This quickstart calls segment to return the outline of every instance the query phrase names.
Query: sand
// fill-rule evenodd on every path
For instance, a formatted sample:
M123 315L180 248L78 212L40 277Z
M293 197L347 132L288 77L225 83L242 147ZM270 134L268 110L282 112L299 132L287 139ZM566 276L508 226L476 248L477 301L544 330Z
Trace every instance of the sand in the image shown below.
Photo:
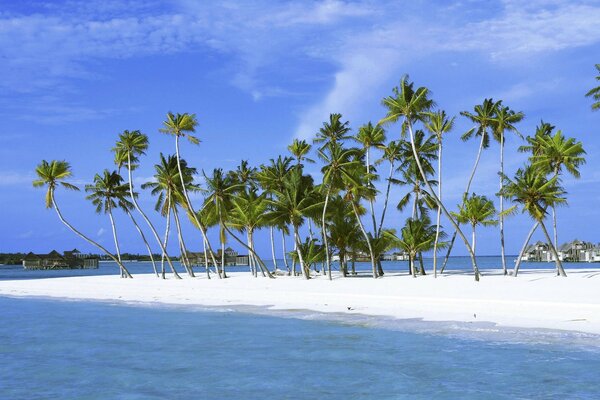
M596 269L569 270L567 278L556 277L551 270L524 271L517 277L503 276L497 273L484 276L476 283L471 275L455 273L439 277L427 276L414 278L403 274L389 274L377 280L367 276L347 278L337 276L331 281L322 276L307 281L300 277L255 278L246 272L232 272L229 279L218 280L215 275L210 281L204 277L161 280L152 275L135 275L134 279L121 279L117 276L93 276L11 281L0 281L0 296L43 296L52 298L154 303L180 305L225 306L241 305L264 306L274 309L288 310L301 309L322 312L353 313L400 318L420 318L430 321L492 322L502 326L558 329L600 334L600 270Z

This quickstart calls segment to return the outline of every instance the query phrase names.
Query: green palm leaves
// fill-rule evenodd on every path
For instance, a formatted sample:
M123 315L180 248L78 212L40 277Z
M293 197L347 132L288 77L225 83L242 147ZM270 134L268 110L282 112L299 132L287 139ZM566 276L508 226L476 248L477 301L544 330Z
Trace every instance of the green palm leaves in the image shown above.
M163 128L159 129L160 132L178 137L186 137L191 144L199 144L200 140L195 136L191 134L195 132L197 124L196 115L185 113L181 114L179 113L175 114L171 112L167 114L167 118L163 123Z
M590 97L594 99L595 101L592 105L592 110L599 110L600 108L600 85L598 86L593 88L589 91L586 93L586 97ZM599 74L595 77L596 81L600 81L600 64L596 64L595 67Z
M47 190L45 198L45 204L46 208L53 208L53 196L55 189L59 186L69 190L79 190L78 187L65 181L65 179L70 178L72 174L71 166L68 162L55 160L49 161L43 160L36 168L37 179L33 181L33 187L40 187L47 186Z
M104 170L102 174L96 174L93 180L93 184L86 185L85 192L91 193L85 198L92 202L96 207L96 212L106 214L117 208L130 209L134 207L128 198L128 186L120 175L115 171Z

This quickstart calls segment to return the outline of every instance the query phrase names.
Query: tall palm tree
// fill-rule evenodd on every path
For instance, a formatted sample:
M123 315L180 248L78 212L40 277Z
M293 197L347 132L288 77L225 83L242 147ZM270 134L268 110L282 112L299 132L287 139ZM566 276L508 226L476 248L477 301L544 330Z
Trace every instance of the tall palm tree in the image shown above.
M504 175L503 195L508 198L512 199L516 204L515 208L520 204L522 213L527 213L535 222L539 223L548 242L555 259L557 275L566 276L555 246L552 246L552 241L544 222L547 215L547 209L560 205L566 204L565 191L559 184L559 177L555 175L549 178L537 168L529 165L524 168L518 170L513 180ZM514 275L517 275L519 269L515 269Z
M342 115L338 113L332 113L329 117L329 121L323 123L323 124L313 141L315 143L324 143L321 149L330 144L336 144L352 137L347 133L350 131L349 121L341 122Z
M322 189L325 193L325 195L321 218L323 242L325 247L326 257L326 266L329 279L332 280L331 271L331 266L327 236L326 223L326 217L329 198L343 187L343 179L349 177L349 170L360 163L356 158L359 153L357 149L353 148L343 148L338 142L330 142L328 145L318 150L319 158L325 163L322 169L323 177L323 182Z
M493 202L484 196L473 194L464 199L462 204L459 207L458 213L453 213L459 222L463 224L469 224L472 229L472 242L471 246L474 254L476 252L476 228L478 225L487 226L494 226L498 224L498 220L494 218L496 215L496 211Z
M215 267L217 265L212 248L208 240L205 227L198 218L195 210L190 200L188 192L183 181L183 176L181 169L180 145L179 141L181 137L186 137L191 144L199 145L200 141L196 136L192 135L196 130L197 122L195 114L181 113L174 114L168 111L167 118L163 123L163 128L159 129L160 132L171 135L175 137L176 156L178 161L178 165L180 176L182 180L183 194L187 207L195 225L201 232L203 240L207 247ZM221 272L217 275L221 278Z
M380 159L376 161L375 165L378 165L385 161L389 163L390 167L388 175L383 209L377 231L377 235L378 237L383 227L388 204L392 182L397 184L399 182L392 177L396 168L396 163L402 160L400 141L391 141L384 147L384 153Z
M427 183L427 179L424 171L420 163L416 148L414 144L414 139L413 124L419 122L424 122L435 103L429 97L429 90L424 87L420 87L414 90L414 84L408 81L408 76L404 76L401 81L399 87L393 88L393 96L389 96L383 99L382 103L387 109L387 114L380 122L380 124L392 123L402 120L401 137L408 131L413 153L420 173L423 180ZM479 271L474 254L472 253L470 245L466 237L455 220L435 193L431 185L427 185L430 193L444 214L452 224L463 241L468 251L472 261L475 279L479 281Z
M592 110L599 110L600 108L600 86L597 86L586 93L586 97L592 97L596 102L592 104ZM600 81L600 64L596 64L595 67L598 71L598 75L595 77L596 81Z
M516 133L520 136L515 124L521 121L524 117L524 113L520 112L515 112L506 106L502 106L499 104L497 108L495 117L492 124L492 131L494 139L500 144L500 190L499 194L500 200L499 221L500 229L501 255L502 268L505 276L508 273L506 265L505 254L504 231L504 198L502 194L503 181L502 177L504 174L504 154L505 132L512 132Z
M131 201L146 223L151 230L160 248L170 267L173 274L176 279L181 279L174 266L154 226L139 205L136 198L133 184L132 171L136 168L139 157L144 154L148 148L148 137L138 130L132 131L125 130L119 135L119 139L116 143L115 147L112 149L116 156L116 160L120 163L126 163L128 172L129 189Z
M58 206L55 196L55 191L59 186L65 189L79 191L78 187L65 181L72 176L71 168L69 162L55 160L49 161L43 160L36 168L37 179L32 182L34 187L40 187L47 186L45 198L45 204L46 208L54 208L61 222L71 230L75 234L90 244L98 248L115 262L119 267L121 271L124 271L126 277L131 278L131 275L122 262L104 247L79 231L64 218Z
M347 266L348 252L352 238L359 234L358 227L353 211L350 205L339 196L335 196L331 201L330 211L328 214L329 225L328 234L328 239L332 246L336 248L338 253L339 258L340 270L345 278L348 272Z
M303 165L304 160L309 163L314 163L315 161L307 157L307 155L310 151L312 147L309 143L304 140L294 139L291 145L287 147L288 150L295 159L296 159L297 165Z
M449 118L444 110L438 110L438 111L428 113L428 117L424 125L429 132L434 135L437 140L437 145L438 153L437 158L438 164L437 168L438 174L437 180L438 184L437 189L437 195L441 202L442 200L442 172L443 140L445 135L446 135L453 129L454 125L455 117ZM441 208L437 206L436 223L436 236L433 249L433 263L434 277L437 277L437 252L440 238L441 226Z
M185 210L187 206L183 194L183 190L181 186L181 179L179 175L178 161L174 155L168 155L166 158L161 152L159 163L154 166L155 170L154 181L142 184L142 189L151 189L151 195L158 196L155 206L155 210L160 212L161 215L167 219L166 230L163 245L167 246L169 233L171 216L175 219L178 241L180 246L182 263L190 276L194 276L193 270L187 259L187 252L181 228L178 211L178 207L182 206ZM185 160L181 158L181 170L184 174L184 180L187 190L196 192L200 190L199 186L193 182L196 169L188 166ZM164 263L160 263L163 276L164 276Z
M94 184L89 184L85 186L85 191L90 194L86 197L96 208L96 213L103 213L108 215L111 224L117 259L121 261L121 254L116 227L112 210L129 201L127 199L128 185L123 183L123 178L115 171L110 171L105 169L102 174L96 174L93 180ZM121 269L121 277L128 277L123 269Z
M275 199L268 199L271 204L271 211L267 214L267 218L274 223L280 225L287 224L292 226L295 244L295 250L297 253L303 275L306 279L310 279L310 266L306 263L302 253L299 229L303 224L305 215L315 209L320 209L323 205L316 200L313 178L309 175L302 175L302 168L294 167L286 174L282 187L274 189Z
M366 156L366 166L367 176L370 176L371 172L370 155L371 148L384 149L385 147L386 136L385 131L380 125L373 125L370 121L368 123L360 127L355 137L355 140L362 145ZM373 224L373 235L377 238L377 225L374 207L374 198L369 201L370 211Z
M490 143L490 131L493 129L497 114L497 112L501 105L501 101L495 101L491 99L485 99L481 105L475 105L473 113L466 111L459 112L475 124L475 127L469 130L461 136L462 141L466 141L474 137L480 137L480 142L475 162L464 192L463 193L463 199L467 197L473 180L479 164L483 150L488 148ZM456 231L451 238L442 268L442 273L445 268L452 250L456 237Z

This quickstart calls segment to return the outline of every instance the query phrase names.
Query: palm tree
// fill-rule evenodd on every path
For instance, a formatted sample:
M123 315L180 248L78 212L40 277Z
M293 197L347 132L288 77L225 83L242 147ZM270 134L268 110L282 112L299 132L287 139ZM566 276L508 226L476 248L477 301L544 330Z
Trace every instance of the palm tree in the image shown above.
M348 272L347 265L348 252L352 238L358 234L358 228L353 211L350 205L339 196L336 196L331 199L331 206L327 216L329 222L328 235L328 240L333 247L337 249L339 258L340 270L345 278Z
M302 165L303 161L310 163L314 163L314 161L306 156L310 151L312 146L304 140L294 139L291 145L287 147L288 150L296 160L297 165Z
M472 242L471 246L474 254L476 252L476 228L478 225L487 226L494 226L498 224L498 220L494 219L496 212L493 202L484 196L477 195L474 193L470 196L465 198L459 208L459 212L454 214L458 222L471 225L472 231Z
M502 193L503 180L502 177L504 174L504 151L505 133L511 131L516 133L520 136L519 132L514 125L519 122L524 118L524 114L521 112L516 112L505 106L499 104L496 113L492 126L492 131L494 139L500 144L500 192L498 193ZM500 194L500 203L499 217L502 267L504 275L507 275L507 270L505 256L504 231L504 197Z
M115 171L110 171L106 169L102 175L96 174L93 180L93 184L86 185L85 190L89 194L86 199L91 200L93 205L96 205L96 213L103 213L108 215L111 224L117 259L121 262L121 253L114 219L112 210L127 202L128 185L123 183L123 178ZM121 270L121 277L127 276L124 270Z
M472 261L475 279L479 281L479 272L475 257L471 250L470 244L457 223L434 192L432 187L427 182L427 178L419 159L415 144L415 140L413 130L413 123L426 121L428 113L434 105L434 101L429 98L429 90L423 86L414 91L414 84L408 81L408 76L404 76L401 81L399 86L393 89L393 96L388 96L382 100L383 105L387 108L387 115L378 124L394 123L402 119L401 137L408 131L412 149L422 180L426 183L430 193L442 211L452 224L463 241L468 251Z
M565 191L559 184L559 179L557 175L547 178L538 168L528 165L523 169L519 169L513 179L503 176L504 181L503 192L504 196L513 200L517 205L512 207L521 206L521 211L528 214L535 222L539 223L550 246L555 259L557 275L566 276L555 246L552 246L552 241L544 223L547 213L547 209L560 205L566 204ZM515 269L514 276L518 274L518 269Z
M310 265L306 264L301 247L302 243L299 234L299 229L303 224L305 215L315 209L321 208L322 204L316 200L313 178L309 175L302 175L302 168L294 167L286 175L282 186L273 190L275 197L269 200L271 207L271 211L267 214L267 218L274 223L278 225L291 225L293 229L295 248L303 274L306 279L310 279Z
M382 230L385 217L387 209L391 187L392 183L398 183L398 180L393 179L393 174L395 170L397 162L402 160L400 141L390 141L386 147L385 145L383 156L374 164L378 165L385 161L389 163L390 167L387 180L386 192L385 197L384 204L380 220L377 231L377 237Z
M430 224L429 218L421 218L419 219L407 218L405 225L401 230L400 238L397 239L397 246L407 253L409 256L409 261L410 273L416 278L416 270L414 263L417 254L427 251L433 248L436 234L436 228Z
M367 174L369 177L371 173L370 156L370 152L371 148L385 149L386 136L385 131L380 125L373 125L370 121L368 123L360 127L354 139L363 146L363 150L366 155L366 168ZM373 233L376 238L377 236L377 225L374 208L374 198L369 201L370 210L373 224Z
M126 163L128 171L129 191L131 200L134 206L143 218L146 223L151 230L160 248L170 267L173 274L176 279L181 279L174 267L170 258L154 226L138 204L135 194L133 185L132 170L137 167L137 162L140 156L145 154L148 147L148 137L138 130L134 131L125 130L119 135L119 139L116 143L115 147L112 149L116 156L115 157L119 164Z
M332 280L331 271L331 264L329 256L329 249L327 237L326 222L326 216L328 204L331 195L334 194L343 187L343 181L344 177L348 177L349 171L352 167L357 165L359 162L356 157L360 153L354 148L346 149L336 142L331 142L326 146L318 150L319 157L325 164L322 169L323 177L323 182L322 189L325 193L324 201L321 219L322 236L326 254L326 266L329 279Z
M473 180L480 161L483 150L488 148L490 143L490 130L493 130L498 110L501 106L501 101L495 101L491 99L485 99L481 105L475 105L473 113L466 111L459 112L461 115L466 117L473 122L476 126L465 133L461 136L462 141L466 141L474 137L480 137L480 142L475 162L465 189L463 196L463 200L467 197ZM452 236L442 268L442 272L444 270L452 250L456 236L456 231Z
M452 130L454 126L455 117L448 118L444 110L437 110L439 111L429 113L427 120L424 125L429 132L434 135L437 140L437 148L438 152L437 159L438 163L437 194L438 198L442 201L442 172L443 140L444 136ZM437 277L437 253L440 236L441 226L441 208L437 206L436 223L436 236L433 249L433 263L434 277Z
M118 259L104 247L79 231L64 218L59 208L55 198L55 191L58 186L70 190L78 191L79 187L64 181L73 175L69 163L65 161L59 161L55 160L49 161L43 160L36 168L37 179L32 182L34 187L40 187L47 186L45 198L45 204L46 208L54 208L61 222L78 236L99 249L113 260L120 268L120 270L124 272L126 277L131 278L132 276L119 259Z
M576 141L576 139L563 136L562 131L558 130L554 135L540 135L530 140L533 148L537 149L537 154L532 155L531 159L532 165L543 173L552 174L556 177L559 177L564 169L576 178L580 178L579 167L587 162L584 157L586 153L581 142ZM556 212L555 208L551 207L552 211L554 238L554 247L557 248L558 242Z
M176 224L177 234L180 249L182 263L190 276L194 276L192 268L187 259L187 251L183 237L178 211L178 206L181 205L185 210L187 207L183 196L177 159L173 154L166 157L161 153L159 163L154 166L155 170L154 181L142 184L142 189L151 189L151 194L158 197L155 206L155 210L159 212L167 221L163 245L167 246L170 229L170 224L171 216L173 216ZM193 183L193 177L196 173L196 169L188 166L186 161L181 159L181 169L184 174L184 181L188 191L200 191L199 186ZM161 262L161 267L162 275L165 276L164 263Z
M187 189L183 180L183 175L181 171L181 161L179 145L179 139L183 137L187 138L190 143L197 145L201 142L197 137L191 134L195 132L197 122L195 114L190 114L186 113L180 114L175 114L168 112L166 121L163 122L163 128L159 129L160 132L175 136L176 153L183 192L185 202L195 225L201 232L203 240L207 247L215 267L217 265L212 248L206 234L206 228L198 218L193 206L190 200ZM220 279L222 274L219 271L218 275Z
M597 86L586 93L586 97L592 97L596 102L592 104L592 110L599 110L600 108L600 86ZM595 77L596 81L600 81L600 64L596 64L595 67L597 70L599 74Z
M349 121L341 122L342 114L334 113L329 115L329 121L323 123L323 127L319 131L313 141L315 143L324 143L321 149L330 144L336 144L352 137L347 134L350 130Z

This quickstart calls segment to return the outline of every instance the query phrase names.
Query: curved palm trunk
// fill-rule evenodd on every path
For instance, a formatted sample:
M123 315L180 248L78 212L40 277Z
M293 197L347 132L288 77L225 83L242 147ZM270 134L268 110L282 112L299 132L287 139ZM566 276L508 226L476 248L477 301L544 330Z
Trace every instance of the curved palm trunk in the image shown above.
M331 264L329 254L329 249L325 221L327 208L331 190L331 187L329 187L326 194L325 201L322 214L322 234L323 242L325 246L326 260L326 266L329 280L332 280L331 269Z
M309 231L309 236L311 240L314 240L314 234L312 226L312 223L310 218L307 218L308 227Z
M166 219L167 219L166 223L166 227L163 246L166 248L168 244L170 229L171 215L170 198L168 198L168 207ZM164 263L165 259L165 255L163 252L161 259L161 271L162 279L166 279L166 273Z
M249 252L248 260L249 258L249 266L251 274L255 277L257 277L255 263L255 261L251 254ZM248 229L246 231L247 240L247 244L250 248L251 246L251 242L250 233Z
M175 204L173 211L178 237L178 241L180 246L181 252L181 259L184 266L187 272L190 277L195 277L192 267L187 256L187 250L184 239L182 233L181 226L179 218L177 209Z
M434 242L433 255L433 264L434 278L437 278L437 250L439 242L440 233L441 213L441 209L438 205L436 216L436 233ZM438 137L438 197L441 203L442 199L442 141L441 137Z
M181 279L181 278L175 269L165 247L162 242L156 230L151 222L147 216L139 206L133 189L133 185L131 163L131 156L128 152L128 172L130 195L133 205L143 218L146 223L151 230L153 234L161 249L163 255L166 259L170 267L173 274L176 279Z
M110 221L115 247L117 259L122 263L122 261L119 243L117 234L116 227L112 213L112 208L109 203L108 208L108 213ZM121 278L125 278L126 274L124 273L123 269L121 269L120 274Z
M566 277L567 275L563 267L556 249L554 246L550 245L551 248L556 261L555 260L556 265L557 275L558 276ZM543 221L540 221L540 225L549 243L552 243L552 241Z
M252 249L252 253L251 256L254 260L257 265L258 263L254 255L256 254L254 244L253 235L253 231L251 231L250 236L250 246L248 246ZM263 263L263 266L264 268L261 267L261 272L263 277L266 277L265 269L268 273L269 272L268 268ZM269 277L273 278L272 276Z
M52 204L61 222L66 226L74 233L78 236L83 239L90 244L96 247L112 259L120 268L120 270L124 272L127 278L133 278L129 272L119 259L118 259L104 247L90 238L86 236L75 228L68 222L64 218L58 206L54 197L54 193L52 192L50 193Z
M524 255L526 249L530 241L533 234L539 225L539 221L536 221L531 229L528 234L522 248L520 252L514 268L513 275L515 277L517 276L522 259Z
M467 197L479 163L483 148L484 140L484 136L482 135L475 163L473 168L465 190L463 194L463 201ZM444 271L454 245L457 234L456 229L453 234L442 266L441 273Z
M474 225L472 225L472 250L475 255L476 252L476 226Z
M277 271L278 269L276 258L275 250L274 233L274 227L272 226L270 226L270 232L271 250L273 263L274 271Z
M220 236L221 258L221 269L223 276L223 278L227 278L226 272L225 257L225 236L224 225L220 217Z
M501 136L500 147L500 193L500 211L499 218L500 234L501 254L501 258L503 273L505 275L509 274L508 273L506 265L505 252L504 227L504 217L503 213L504 209L504 197L502 194L503 190L504 164L504 135L502 132Z
M427 179L418 156L414 141L414 134L412 128L412 124L408 120L408 125L412 149L415 160L422 178L426 184L429 190L429 192L442 210L447 218L453 225L463 241L469 252L472 262L475 279L477 282L481 276L476 262L475 256L468 241L464 235L456 221L454 219L437 196L431 185Z
M374 200L372 197L369 201L370 209L373 225L373 231L374 237L377 237L377 226L374 208ZM366 161L367 181L367 185L369 185L369 187L371 183L370 176L370 147L366 147Z
M210 274L210 269L209 265L207 251L206 246L206 242L207 241L203 240L203 250L205 263L205 267L208 280L209 279L211 279Z
M291 275L291 270L288 263L287 257L286 240L286 236L284 231L283 229L281 230L282 236L282 244L283 256L284 264L288 273L288 276Z
M154 256L145 236L131 212L127 209L125 209L125 211L132 221L136 229L140 235L145 245L152 263L154 273L158 278L159 276L159 272L158 274L156 263L154 259Z
M353 200L351 201L353 210L359 226L362 233L367 243L371 260L372 268L372 272L373 278L377 278L378 276L376 262L373 251L370 238L369 237L360 218L356 205Z
M299 261L301 270L302 270L303 275L307 280L310 279L309 272L306 267L305 264L301 249L301 245L300 238L298 232L298 227L294 225L294 230L295 246Z
M190 200L182 171L181 166L179 146L179 137L177 134L175 137L176 147L176 151L177 165L183 192L186 203L190 213L200 231L203 238L210 254L212 260L217 270L219 278L222 278L221 272L220 272L211 246L208 240L205 227L199 220L197 216Z
M249 255L251 254L258 263L258 264L265 275L270 278L274 278L273 276L264 263L251 246L248 246L238 237L225 225L223 225L226 232L235 240L247 250L249 251Z

